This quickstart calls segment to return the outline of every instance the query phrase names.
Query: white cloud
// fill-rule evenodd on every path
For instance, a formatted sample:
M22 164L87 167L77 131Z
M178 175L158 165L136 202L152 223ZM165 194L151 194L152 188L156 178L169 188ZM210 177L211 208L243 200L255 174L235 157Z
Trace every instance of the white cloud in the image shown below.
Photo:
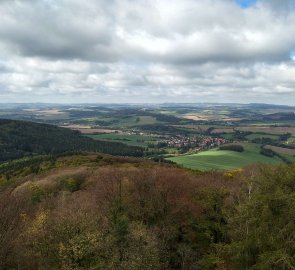
M12 101L19 102L23 101L22 95L26 95L25 101L117 102L212 101L221 101L295 103L295 62L289 57L295 46L295 11L292 5L292 1L288 1L278 9L275 1L262 0L250 8L242 9L232 0L185 0L181 1L175 0L90 0L86 1L70 0L51 1L47 0L15 0L0 2L0 102Z

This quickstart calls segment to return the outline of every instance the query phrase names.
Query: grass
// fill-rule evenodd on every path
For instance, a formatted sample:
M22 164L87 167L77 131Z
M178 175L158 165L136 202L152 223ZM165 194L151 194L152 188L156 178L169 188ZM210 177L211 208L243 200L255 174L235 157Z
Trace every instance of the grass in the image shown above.
M131 135L127 134L99 134L95 135L88 135L88 137L98 140L102 140L116 142L120 142L126 144L126 145L137 146L147 147L149 143L154 143L156 140L156 138L149 136L140 135L132 134Z
M154 124L158 122L155 117L149 116L127 116L123 117L120 117L116 119L119 121L111 125L113 127L118 128L118 129L123 127L128 128L136 126L151 124Z
M293 136L289 138L287 142L287 143L291 145L295 145L295 137Z
M219 136L223 137L225 139L230 140L234 139L233 138L234 133L226 133Z
M240 153L232 151L222 151L217 149L213 149L196 154L188 155L184 155L167 159L182 165L187 168L196 169L203 171L212 170L231 170L244 167L251 164L256 163L260 163L273 164L280 163L283 161L277 157L267 157L260 154L260 146L253 144L243 144L245 151Z
M132 126L136 124L136 119L138 119L134 116L125 116L127 117L118 118L119 122L114 124L113 126L120 127L128 127Z
M266 145L265 148L273 150L273 151L278 153L281 154L285 155L289 155L293 157L294 157L295 153L295 149L291 149L275 146L270 145Z
M138 119L139 121L136 122L137 125L143 125L154 124L158 122L155 117L149 116L139 116Z
M278 135L268 134L258 133L255 133L251 134L245 137L249 140L252 140L258 138L268 138L276 140L280 137Z
M295 135L295 127L274 126L269 126L242 126L235 129L237 129L241 131L250 131L254 133L263 133L277 135L289 133Z

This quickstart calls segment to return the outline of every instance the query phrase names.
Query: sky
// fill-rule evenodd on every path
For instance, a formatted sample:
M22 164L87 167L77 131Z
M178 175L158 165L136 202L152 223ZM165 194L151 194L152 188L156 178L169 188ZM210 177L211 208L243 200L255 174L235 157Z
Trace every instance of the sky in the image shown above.
M61 103L143 103L188 102L192 103L209 102L266 103L295 105L295 0L86 0L0 0L0 103L44 102Z

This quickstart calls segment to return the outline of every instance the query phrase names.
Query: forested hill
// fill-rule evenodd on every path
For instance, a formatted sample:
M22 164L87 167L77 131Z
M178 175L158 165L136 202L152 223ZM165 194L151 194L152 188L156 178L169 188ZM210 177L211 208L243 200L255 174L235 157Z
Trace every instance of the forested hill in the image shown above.
M100 141L96 141L92 139L81 136L78 132L55 126L22 121L0 119L0 162L6 161L34 154L55 154L73 151L95 151L113 155L130 156L143 156L143 147L127 146L121 143Z
M92 153L80 155L35 157L0 165L0 269L39 270L65 269L70 270L101 269L142 270L190 270L194 269L211 270L269 270L295 270L295 226L294 222L295 212L295 166L254 166L226 173L216 172L196 173L162 163Z

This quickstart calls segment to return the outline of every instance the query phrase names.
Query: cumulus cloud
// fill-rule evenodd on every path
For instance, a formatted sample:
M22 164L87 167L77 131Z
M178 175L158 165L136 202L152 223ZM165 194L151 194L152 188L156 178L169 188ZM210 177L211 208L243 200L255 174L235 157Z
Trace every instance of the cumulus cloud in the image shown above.
M26 95L26 101L117 102L152 102L175 101L194 102L213 101L294 103L295 99L295 62L291 56L295 48L295 5L293 0L278 1L258 0L247 8L243 8L234 0L205 0L201 1L187 0L90 0L86 1L72 0L53 1L49 0L1 0L0 8L0 101L22 101L21 95Z

